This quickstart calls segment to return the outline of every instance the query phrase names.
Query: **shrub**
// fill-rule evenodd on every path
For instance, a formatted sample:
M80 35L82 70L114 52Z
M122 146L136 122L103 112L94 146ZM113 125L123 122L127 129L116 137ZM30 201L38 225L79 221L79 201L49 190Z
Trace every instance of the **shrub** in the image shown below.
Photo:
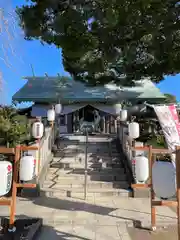
M10 106L2 106L4 107L0 107L0 145L4 145L8 147L12 147L16 146L16 145L24 142L30 138L30 133L29 135L30 129L30 128L27 117L22 115L20 115L18 114L16 109Z

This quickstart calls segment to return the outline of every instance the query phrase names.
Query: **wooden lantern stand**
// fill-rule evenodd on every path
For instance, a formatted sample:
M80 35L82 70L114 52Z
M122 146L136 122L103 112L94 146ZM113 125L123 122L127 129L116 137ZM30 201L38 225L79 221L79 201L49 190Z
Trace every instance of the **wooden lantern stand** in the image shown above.
M156 230L156 207L159 206L173 206L177 207L177 224L178 240L180 240L180 147L176 147L176 172L177 196L177 200L175 201L158 200L160 201L155 200L155 194L153 189L152 176L152 167L157 153L164 154L171 153L171 151L167 149L153 149L152 146L147 146L143 147L133 147L132 150L139 151L137 150L144 151L148 151L149 153L149 183L147 184L132 184L131 187L134 188L150 188L150 192L151 192L150 196L151 208L151 230L154 231Z
M37 173L39 177L40 170L40 166L41 162L40 164L41 160L41 138L38 138L36 141L36 142L38 146L36 147L35 147L38 151L38 159L37 172Z
M17 188L36 188L36 184L26 183L26 184L18 182L19 168L19 163L22 151L34 150L38 150L38 147L24 146L17 146L14 148L10 148L0 147L0 153L3 154L10 154L14 155L14 166L13 170L12 189L12 194L11 198L1 197L0 198L0 206L8 206L10 207L9 230L13 229L15 221L16 201L17 192Z
M54 121L50 121L50 125L52 129L54 126Z

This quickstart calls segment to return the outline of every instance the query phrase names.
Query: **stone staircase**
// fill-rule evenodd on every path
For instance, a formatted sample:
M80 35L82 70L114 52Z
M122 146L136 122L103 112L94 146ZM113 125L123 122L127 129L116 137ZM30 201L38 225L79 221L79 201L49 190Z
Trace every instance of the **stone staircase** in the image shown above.
M88 142L87 159L87 168L88 172L87 181L87 197L96 196L129 196L130 193L129 188L124 170L120 161L120 157L116 149L116 144L113 138L105 136L89 136ZM84 187L85 153L85 149L86 145L84 136L73 136L73 139L67 139L61 140L60 147L60 151L56 151L53 161L51 164L42 189L44 196L53 197L67 197L84 198Z

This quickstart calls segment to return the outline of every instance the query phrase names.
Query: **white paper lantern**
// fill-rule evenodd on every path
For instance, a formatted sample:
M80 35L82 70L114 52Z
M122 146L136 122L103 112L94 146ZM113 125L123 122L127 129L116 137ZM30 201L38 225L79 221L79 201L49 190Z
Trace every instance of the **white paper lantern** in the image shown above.
M32 131L32 135L35 139L39 139L43 137L44 130L44 126L43 123L39 122L35 122L34 124L33 122Z
M149 162L148 158L147 158L143 156L136 156L135 161L135 173L137 182L143 182L144 184L145 180L146 182L149 176Z
M51 122L55 120L55 113L54 109L49 109L47 112L47 120Z
M135 122L133 122L129 124L128 127L129 136L134 139L138 138L140 133L139 124Z
M122 108L122 105L119 103L114 105L115 113L117 115L119 115Z
M128 113L127 115L127 110L123 109L120 111L120 121L126 121L127 119Z
M171 154L171 157L172 163L176 169L176 154Z
M28 156L23 156L20 160L20 169L19 174L20 172L19 176L21 181L30 181L35 177L36 169L36 161L34 157L30 155Z
M152 167L152 177L153 189L157 197L161 198L162 199L167 199L173 197L176 193L176 170L174 165L170 162L168 162L158 161L154 163Z
M60 114L62 110L62 105L59 103L60 104L56 104L55 107L55 112L56 114Z
M7 161L0 161L0 197L5 195L8 194L11 189L12 183L13 170L12 163L11 163Z

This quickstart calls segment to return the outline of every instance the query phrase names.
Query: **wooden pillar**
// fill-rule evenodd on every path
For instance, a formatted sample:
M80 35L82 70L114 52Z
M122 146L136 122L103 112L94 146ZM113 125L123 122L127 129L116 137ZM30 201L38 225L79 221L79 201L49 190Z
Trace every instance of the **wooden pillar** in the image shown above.
M110 116L110 133L114 133L115 132L115 128L113 127L115 127L114 122L114 117L112 116Z
M84 120L84 107L82 110L82 116Z
M109 130L109 125L108 120L109 122L108 116L107 114L106 119L106 133L110 133L108 132Z
M10 208L10 221L9 219L10 228L13 228L14 226L15 219L16 203L17 187L17 185L16 185L18 181L18 162L20 158L20 146L16 146L15 151L15 157L13 173L12 190L12 198Z
M110 133L110 116L108 114L107 119L107 133Z
M114 123L114 131L117 135L118 132L118 128L117 130L118 124L118 118L115 118Z
M150 172L149 179L150 177L150 182L151 190L150 188L151 194L150 192L151 196L151 226L153 231L156 230L156 208L153 204L153 202L155 199L155 194L153 189L152 178L152 167L156 159L156 155L154 155L156 154L152 155L152 146L150 146L149 160L150 162L149 161L150 165Z
M104 115L102 119L103 119L103 133L107 132L106 131L106 121Z

